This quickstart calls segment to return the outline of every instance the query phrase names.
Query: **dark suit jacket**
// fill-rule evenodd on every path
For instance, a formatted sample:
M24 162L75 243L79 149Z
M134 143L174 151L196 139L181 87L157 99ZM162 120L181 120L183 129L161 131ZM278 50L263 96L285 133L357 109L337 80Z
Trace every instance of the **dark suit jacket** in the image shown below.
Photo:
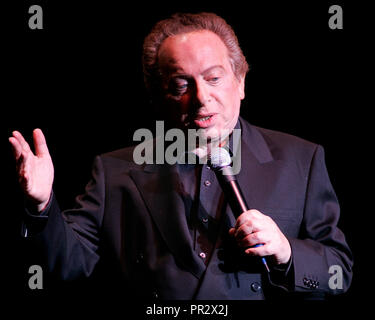
M54 195L44 216L27 218L35 225L39 222L45 222L40 232L33 236L43 243L49 269L64 279L74 279L91 276L95 269L100 269L101 262L106 261L106 283L112 279L123 292L132 297L171 299L263 299L275 293L286 296L314 293L338 293L346 291L351 282L352 257L343 234L337 227L339 216L339 206L325 167L323 147L287 134L255 127L240 118L242 130L242 155L241 170L237 178L249 206L269 215L278 225L290 242L292 250L292 263L288 276L289 285L278 286L258 267L253 258L241 258L241 264L233 264L235 248L227 245L222 238L216 245L215 252L207 267L191 246L182 201L178 194L178 180L175 166L165 165L136 165L133 161L133 147L97 156L93 168L92 180L88 184L84 195L77 197L77 208L61 212ZM329 287L329 268L333 265L341 266L343 273L343 288L334 290ZM229 207L227 213L231 221L235 221Z

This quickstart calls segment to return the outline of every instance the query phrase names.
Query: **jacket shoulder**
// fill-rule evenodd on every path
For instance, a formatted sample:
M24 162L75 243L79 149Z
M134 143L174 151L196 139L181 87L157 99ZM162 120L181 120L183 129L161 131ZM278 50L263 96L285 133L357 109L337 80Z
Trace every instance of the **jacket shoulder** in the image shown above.
M136 164L133 159L133 153L136 146L129 146L131 147L127 147L111 151L111 152L104 153L99 155L104 167L111 168L111 170L120 169L122 170L127 169L140 169L141 167L142 166Z
M131 147L127 147L119 149L104 153L100 155L103 159L116 159L122 161L133 162L133 152L135 148L135 146L129 146Z
M261 127L253 126L254 128L260 132L266 141L272 142L287 147L295 147L300 148L315 149L318 145L315 143L294 135L280 131L263 128Z
M268 129L256 126L249 123L244 124L248 126L250 131L255 131L263 138L269 149L274 159L285 159L290 157L294 158L310 160L316 151L319 145L313 142L309 141L297 136L287 133L275 130Z

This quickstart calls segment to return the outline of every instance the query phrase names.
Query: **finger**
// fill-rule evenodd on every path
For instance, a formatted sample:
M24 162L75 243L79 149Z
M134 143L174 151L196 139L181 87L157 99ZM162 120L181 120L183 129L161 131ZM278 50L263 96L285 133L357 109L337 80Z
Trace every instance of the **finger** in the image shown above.
M32 151L31 150L29 145L24 138L20 132L16 131L14 131L13 134L13 136L17 139L23 150L23 151L28 152Z
M240 227L236 229L235 236L237 240L240 240L250 234L261 231L265 229L265 226L262 220L250 220L248 221L240 226Z
M22 152L22 148L18 141L15 137L11 137L10 136L9 141L11 145L14 157L16 161L20 158Z
M246 223L249 221L255 220L255 219L259 218L261 213L258 210L252 209L249 210L243 213L237 218L235 228L237 228Z
M269 247L267 244L256 247L248 248L245 251L246 254L253 256L268 256L272 254L273 253L270 253Z
M45 137L41 129L35 129L33 132L33 137L35 150L36 156L42 156L48 154L49 154L48 148L47 146Z
M259 244L264 244L265 242L262 236L261 232L255 232L251 234L250 234L238 241L238 245L242 247L252 247Z
M254 230L253 223L250 221L249 221L246 223L241 225L239 228L235 229L235 234L234 234L237 240L240 240L245 237L252 233Z

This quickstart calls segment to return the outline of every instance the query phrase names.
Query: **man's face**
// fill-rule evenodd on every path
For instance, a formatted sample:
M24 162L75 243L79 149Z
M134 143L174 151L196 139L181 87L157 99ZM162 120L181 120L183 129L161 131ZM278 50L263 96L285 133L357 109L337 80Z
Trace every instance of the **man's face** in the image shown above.
M172 119L177 127L200 129L202 136L211 140L224 137L232 131L238 119L241 101L244 97L244 78L237 79L233 72L226 47L220 38L215 34L209 31L196 31L169 37L163 42L160 48L158 57L160 70L162 75L162 86L164 101Z

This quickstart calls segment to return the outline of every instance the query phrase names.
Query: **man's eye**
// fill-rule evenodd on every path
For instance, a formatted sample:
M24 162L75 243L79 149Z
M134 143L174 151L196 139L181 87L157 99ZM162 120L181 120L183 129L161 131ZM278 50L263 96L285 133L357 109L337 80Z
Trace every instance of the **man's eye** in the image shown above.
M186 81L174 81L176 82L172 82L170 87L170 91L175 94L181 94L185 93L188 88L188 82Z
M219 82L220 78L221 77L212 77L208 79L208 82L212 83L216 84L215 83Z
M179 90L185 90L188 86L188 84L186 83L184 84L180 84L176 85L176 89Z

